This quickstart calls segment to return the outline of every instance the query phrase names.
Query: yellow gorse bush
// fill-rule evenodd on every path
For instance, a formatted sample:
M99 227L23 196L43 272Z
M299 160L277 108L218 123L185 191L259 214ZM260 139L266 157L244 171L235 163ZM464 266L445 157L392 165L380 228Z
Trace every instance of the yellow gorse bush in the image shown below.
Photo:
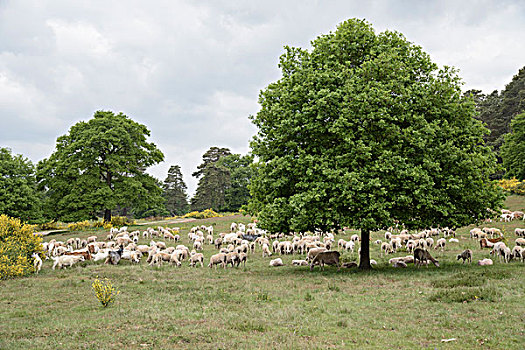
M137 223L133 220L128 219L126 216L113 216L111 219L111 225L115 227L120 226L133 225Z
M511 178L513 179L503 179L498 181L498 185L504 190L511 193L519 195L525 195L525 181L520 181L515 178Z
M197 211L193 211L182 216L182 218L189 218L204 219L216 217L222 217L222 215L218 213L211 209L207 209L201 212Z
M68 224L67 226L70 231L79 231L87 229L91 227L91 225L89 221L88 220L84 220L79 222L73 223Z
M35 225L30 225L22 223L19 218L11 218L5 215L0 215L0 279L6 279L12 277L25 275L34 272L32 253L42 253L42 237L33 235L35 229Z
M101 281L97 277L93 283L92 282L92 287L94 291L96 297L99 302L105 307L106 307L115 300L116 296L121 293L115 288L110 280L106 278Z

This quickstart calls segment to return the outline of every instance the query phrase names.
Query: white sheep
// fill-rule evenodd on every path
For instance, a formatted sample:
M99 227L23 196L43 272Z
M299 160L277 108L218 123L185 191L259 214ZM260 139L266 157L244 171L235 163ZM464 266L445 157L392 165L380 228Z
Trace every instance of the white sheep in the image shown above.
M73 265L74 264L80 261L84 261L84 257L82 256L67 255L63 255L58 257L53 257L54 263L52 268L54 271L56 266L58 266L59 270L61 268L66 268L66 266L72 267Z
M263 258L267 256L268 256L268 257L272 255L272 253L269 248L268 244L264 243L262 247L262 256Z
M210 258L210 262L208 266L208 267L212 268L214 266L216 270L216 266L219 264L222 264L223 268L226 268L226 261L227 257L226 254L222 253L217 253L219 254L212 255Z
M459 243L459 240L455 238L450 238L449 241L451 243Z
M295 266L308 266L308 262L305 260L292 260L292 265Z
M445 249L446 244L446 240L445 238L441 238L437 240L436 245L434 249L438 249L438 248L443 252Z
M478 261L478 265L483 266L488 266L493 265L493 261L490 259L483 259Z
M278 259L274 259L270 261L269 266L277 267L280 266L284 266L283 262L281 258L276 258Z
M346 242L345 246L345 250L347 251L351 251L352 253L354 252L354 248L355 244L354 241L349 241L347 242Z

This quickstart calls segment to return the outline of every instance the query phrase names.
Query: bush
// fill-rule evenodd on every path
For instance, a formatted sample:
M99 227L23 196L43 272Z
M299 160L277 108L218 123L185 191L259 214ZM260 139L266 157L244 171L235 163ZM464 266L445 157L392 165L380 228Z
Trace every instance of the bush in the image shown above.
M84 220L84 221L68 224L67 226L70 231L78 231L85 230L91 227L91 225L89 221L88 220Z
M188 218L205 219L216 217L222 217L222 215L218 213L211 209L207 209L201 212L195 211L188 213L181 217L185 218Z
M33 235L35 227L34 225L23 224L19 219L9 217L5 215L0 215L0 279L5 279L17 276L23 276L28 274L34 272L32 253L42 253L42 237Z
M133 220L131 220L125 216L113 216L110 222L113 227L119 227L136 224L137 223Z
M96 299L101 303L103 307L106 307L115 300L116 296L121 293L113 286L111 281L106 278L102 281L97 278L92 284Z
M503 179L498 181L498 185L504 190L510 193L520 195L525 195L525 181L521 181L521 183L518 179L514 178L511 178L513 179Z

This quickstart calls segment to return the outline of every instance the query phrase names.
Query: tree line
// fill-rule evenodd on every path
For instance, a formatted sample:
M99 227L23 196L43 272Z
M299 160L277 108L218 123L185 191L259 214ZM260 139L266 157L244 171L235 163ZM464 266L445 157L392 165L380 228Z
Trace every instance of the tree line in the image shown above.
M193 175L200 180L195 196L189 202L186 185L179 165L171 165L165 180L161 181L146 173L147 168L164 160L164 155L155 144L147 141L150 133L146 126L136 122L122 113L116 114L110 111L97 111L92 118L86 122L82 121L72 126L66 135L58 137L55 150L50 157L35 164L21 155L13 155L8 148L0 148L0 213L19 218L29 222L62 221L68 222L102 217L106 221L110 221L112 215L121 215L139 218L154 216L172 216L184 214L191 210L213 209L217 211L237 211L249 201L248 183L251 176L253 159L250 155L232 154L228 148L211 147L203 156L203 162Z

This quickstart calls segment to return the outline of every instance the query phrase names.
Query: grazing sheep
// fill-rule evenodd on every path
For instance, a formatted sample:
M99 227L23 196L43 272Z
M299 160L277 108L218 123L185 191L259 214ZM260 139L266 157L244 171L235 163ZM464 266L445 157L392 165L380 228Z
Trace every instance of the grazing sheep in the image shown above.
M433 248L434 244L434 239L430 237L426 238L426 244L429 249Z
M370 259L370 265L372 266L376 266L377 265L377 261L373 259Z
M339 263L340 253L337 251L323 251L316 254L316 255L313 259L310 264L310 269L312 272L314 267L317 263L319 264L321 269L324 270L324 265L336 265L339 270L340 266L340 261Z
M519 246L525 246L525 238L518 238L515 240L515 244Z
M262 247L262 256L263 258L267 256L268 256L268 257L272 255L272 253L269 248L268 244L264 243Z
M343 239L339 239L338 242L338 248L343 249L345 249L346 241Z
M479 260L477 264L481 266L488 266L493 265L493 261L490 259L481 259L483 260Z
M345 245L345 250L347 251L351 251L353 254L355 245L354 241L347 241Z
M220 249L220 248L222 244L223 240L223 239L219 237L215 239L214 244L216 249Z
M212 268L214 266L216 270L216 266L219 264L222 264L223 268L226 268L226 254L222 253L217 253L219 254L212 255L210 258L210 262L208 266L208 267Z
M502 250L500 250L500 253L503 257L505 263L509 263L513 256L510 248L505 246L505 247L502 248Z
M308 264L309 263L305 260L292 260L292 265L295 266L307 266Z
M203 250L202 243L199 241L195 241L193 245L193 248L196 250Z
M82 256L61 255L63 256L53 257L51 258L55 261L54 262L52 269L54 270L57 265L59 269L64 268L65 270L66 266L72 267L74 263L76 263L80 261L84 261L84 257Z
M280 266L284 266L283 262L281 258L277 258L272 260L271 260L269 264L269 266L276 267Z
M326 248L322 247L318 247L320 248L313 248L309 250L307 256L306 260L308 261L312 261L312 260L318 253L326 251Z
M41 269L43 263L40 257L37 253L33 253L32 256L34 260L34 262L33 263L36 274L38 274Z
M90 243L95 242L97 240L97 236L90 236L87 238L87 242Z
M445 238L441 238L437 240L435 248L437 251L438 247L441 251L442 253L445 249L446 244L446 240Z
M471 249L467 249L462 252L462 253L457 255L457 260L462 259L463 259L463 265L465 262L466 259L470 264L472 261L472 256L473 254Z
M439 262L431 256L429 252L426 250L420 248L416 248L414 251L414 264L419 267L421 265L429 260L437 267L439 267Z
M385 255L390 254L388 253L393 253L394 251L391 244L387 242L383 242L381 245L381 256L383 256L383 251Z
M189 259L189 262L190 266L195 267L196 267L197 262L198 264L199 262L202 268L203 266L204 255L201 253L196 253L192 255L191 255Z
M519 246L515 246L514 248L513 246L512 253L511 251L513 257L517 259L523 260L522 257L522 252L525 251L525 249Z
M525 229L521 228L516 228L515 230L515 234L520 237L525 237Z
M247 260L247 254L243 252L242 252L238 254L237 265L238 268L240 264L243 263L243 266L244 268Z
M231 267L234 267L238 259L238 253L234 252L229 252L231 253L226 254L226 265L231 264Z
M352 235L350 239L351 239L351 241L355 242L359 242L359 236L357 234L353 234L355 235Z
M379 240L374 241L374 244L379 245L380 245L382 244L382 240L378 239Z

